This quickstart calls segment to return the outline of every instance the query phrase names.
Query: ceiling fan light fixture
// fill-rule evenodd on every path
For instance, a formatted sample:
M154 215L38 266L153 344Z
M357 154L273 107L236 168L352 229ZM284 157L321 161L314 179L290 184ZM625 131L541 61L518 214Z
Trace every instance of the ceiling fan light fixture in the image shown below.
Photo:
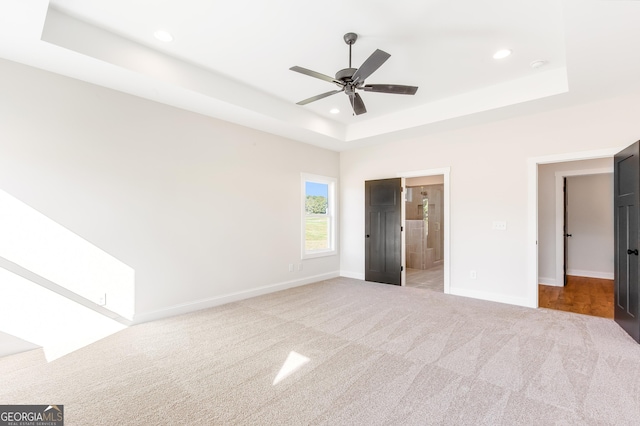
M493 56L494 59L498 60L503 59L511 55L512 53L513 52L509 49L503 49L496 51Z
M173 36L168 31L164 30L158 30L154 32L154 37L158 40L164 42L168 42L166 43L173 41Z

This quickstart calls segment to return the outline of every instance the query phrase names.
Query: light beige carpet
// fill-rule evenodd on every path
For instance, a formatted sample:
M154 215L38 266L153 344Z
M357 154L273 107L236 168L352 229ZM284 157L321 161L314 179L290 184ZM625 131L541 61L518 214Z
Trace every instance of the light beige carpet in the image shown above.
M640 425L640 347L611 320L543 309L529 309L457 297L420 289L396 287L340 278L130 328L48 364L37 351L0 359L0 404L64 404L67 425L305 425L413 425L434 424L469 425L573 425ZM309 359L306 363L293 363L300 368L274 385L274 381L292 350L297 354L293 360Z

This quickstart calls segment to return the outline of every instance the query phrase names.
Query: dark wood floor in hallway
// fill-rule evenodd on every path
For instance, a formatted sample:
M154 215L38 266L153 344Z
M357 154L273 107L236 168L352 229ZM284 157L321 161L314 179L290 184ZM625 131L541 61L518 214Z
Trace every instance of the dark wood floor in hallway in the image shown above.
M554 309L601 317L613 319L614 315L614 281L612 280L584 277L572 276L568 276L567 285L562 287L539 285L539 307Z

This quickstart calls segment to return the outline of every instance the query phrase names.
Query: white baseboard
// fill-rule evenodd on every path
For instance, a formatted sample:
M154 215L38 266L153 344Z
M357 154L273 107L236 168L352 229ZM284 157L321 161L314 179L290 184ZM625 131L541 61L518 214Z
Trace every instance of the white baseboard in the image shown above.
M614 272L587 271L589 270L576 270L570 269L567 271L567 275L595 278L614 280Z
M343 277L356 279L360 280L364 280L365 279L365 275L364 273L348 271L344 271L340 270L340 276Z
M256 288L224 295L181 304L149 312L136 313L134 317L133 323L138 324L209 308L270 293L317 282L341 276L338 271L328 273L312 276L304 278Z
M556 278L542 277L538 277L538 283L543 285L554 286L563 286L563 284L562 283L558 284Z
M535 302L522 297L504 296L506 295L485 292L474 290L464 289L451 287L449 294L483 300L496 302L525 307L536 308Z

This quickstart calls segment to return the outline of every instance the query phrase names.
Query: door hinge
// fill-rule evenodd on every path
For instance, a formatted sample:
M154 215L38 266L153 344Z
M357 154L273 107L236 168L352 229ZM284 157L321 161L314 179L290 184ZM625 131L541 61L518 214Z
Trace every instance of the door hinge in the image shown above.
M404 267L402 265L401 268L401 272L404 271Z
M404 187L401 187L401 193L404 192Z
M403 227L401 225L401 232L403 232Z

